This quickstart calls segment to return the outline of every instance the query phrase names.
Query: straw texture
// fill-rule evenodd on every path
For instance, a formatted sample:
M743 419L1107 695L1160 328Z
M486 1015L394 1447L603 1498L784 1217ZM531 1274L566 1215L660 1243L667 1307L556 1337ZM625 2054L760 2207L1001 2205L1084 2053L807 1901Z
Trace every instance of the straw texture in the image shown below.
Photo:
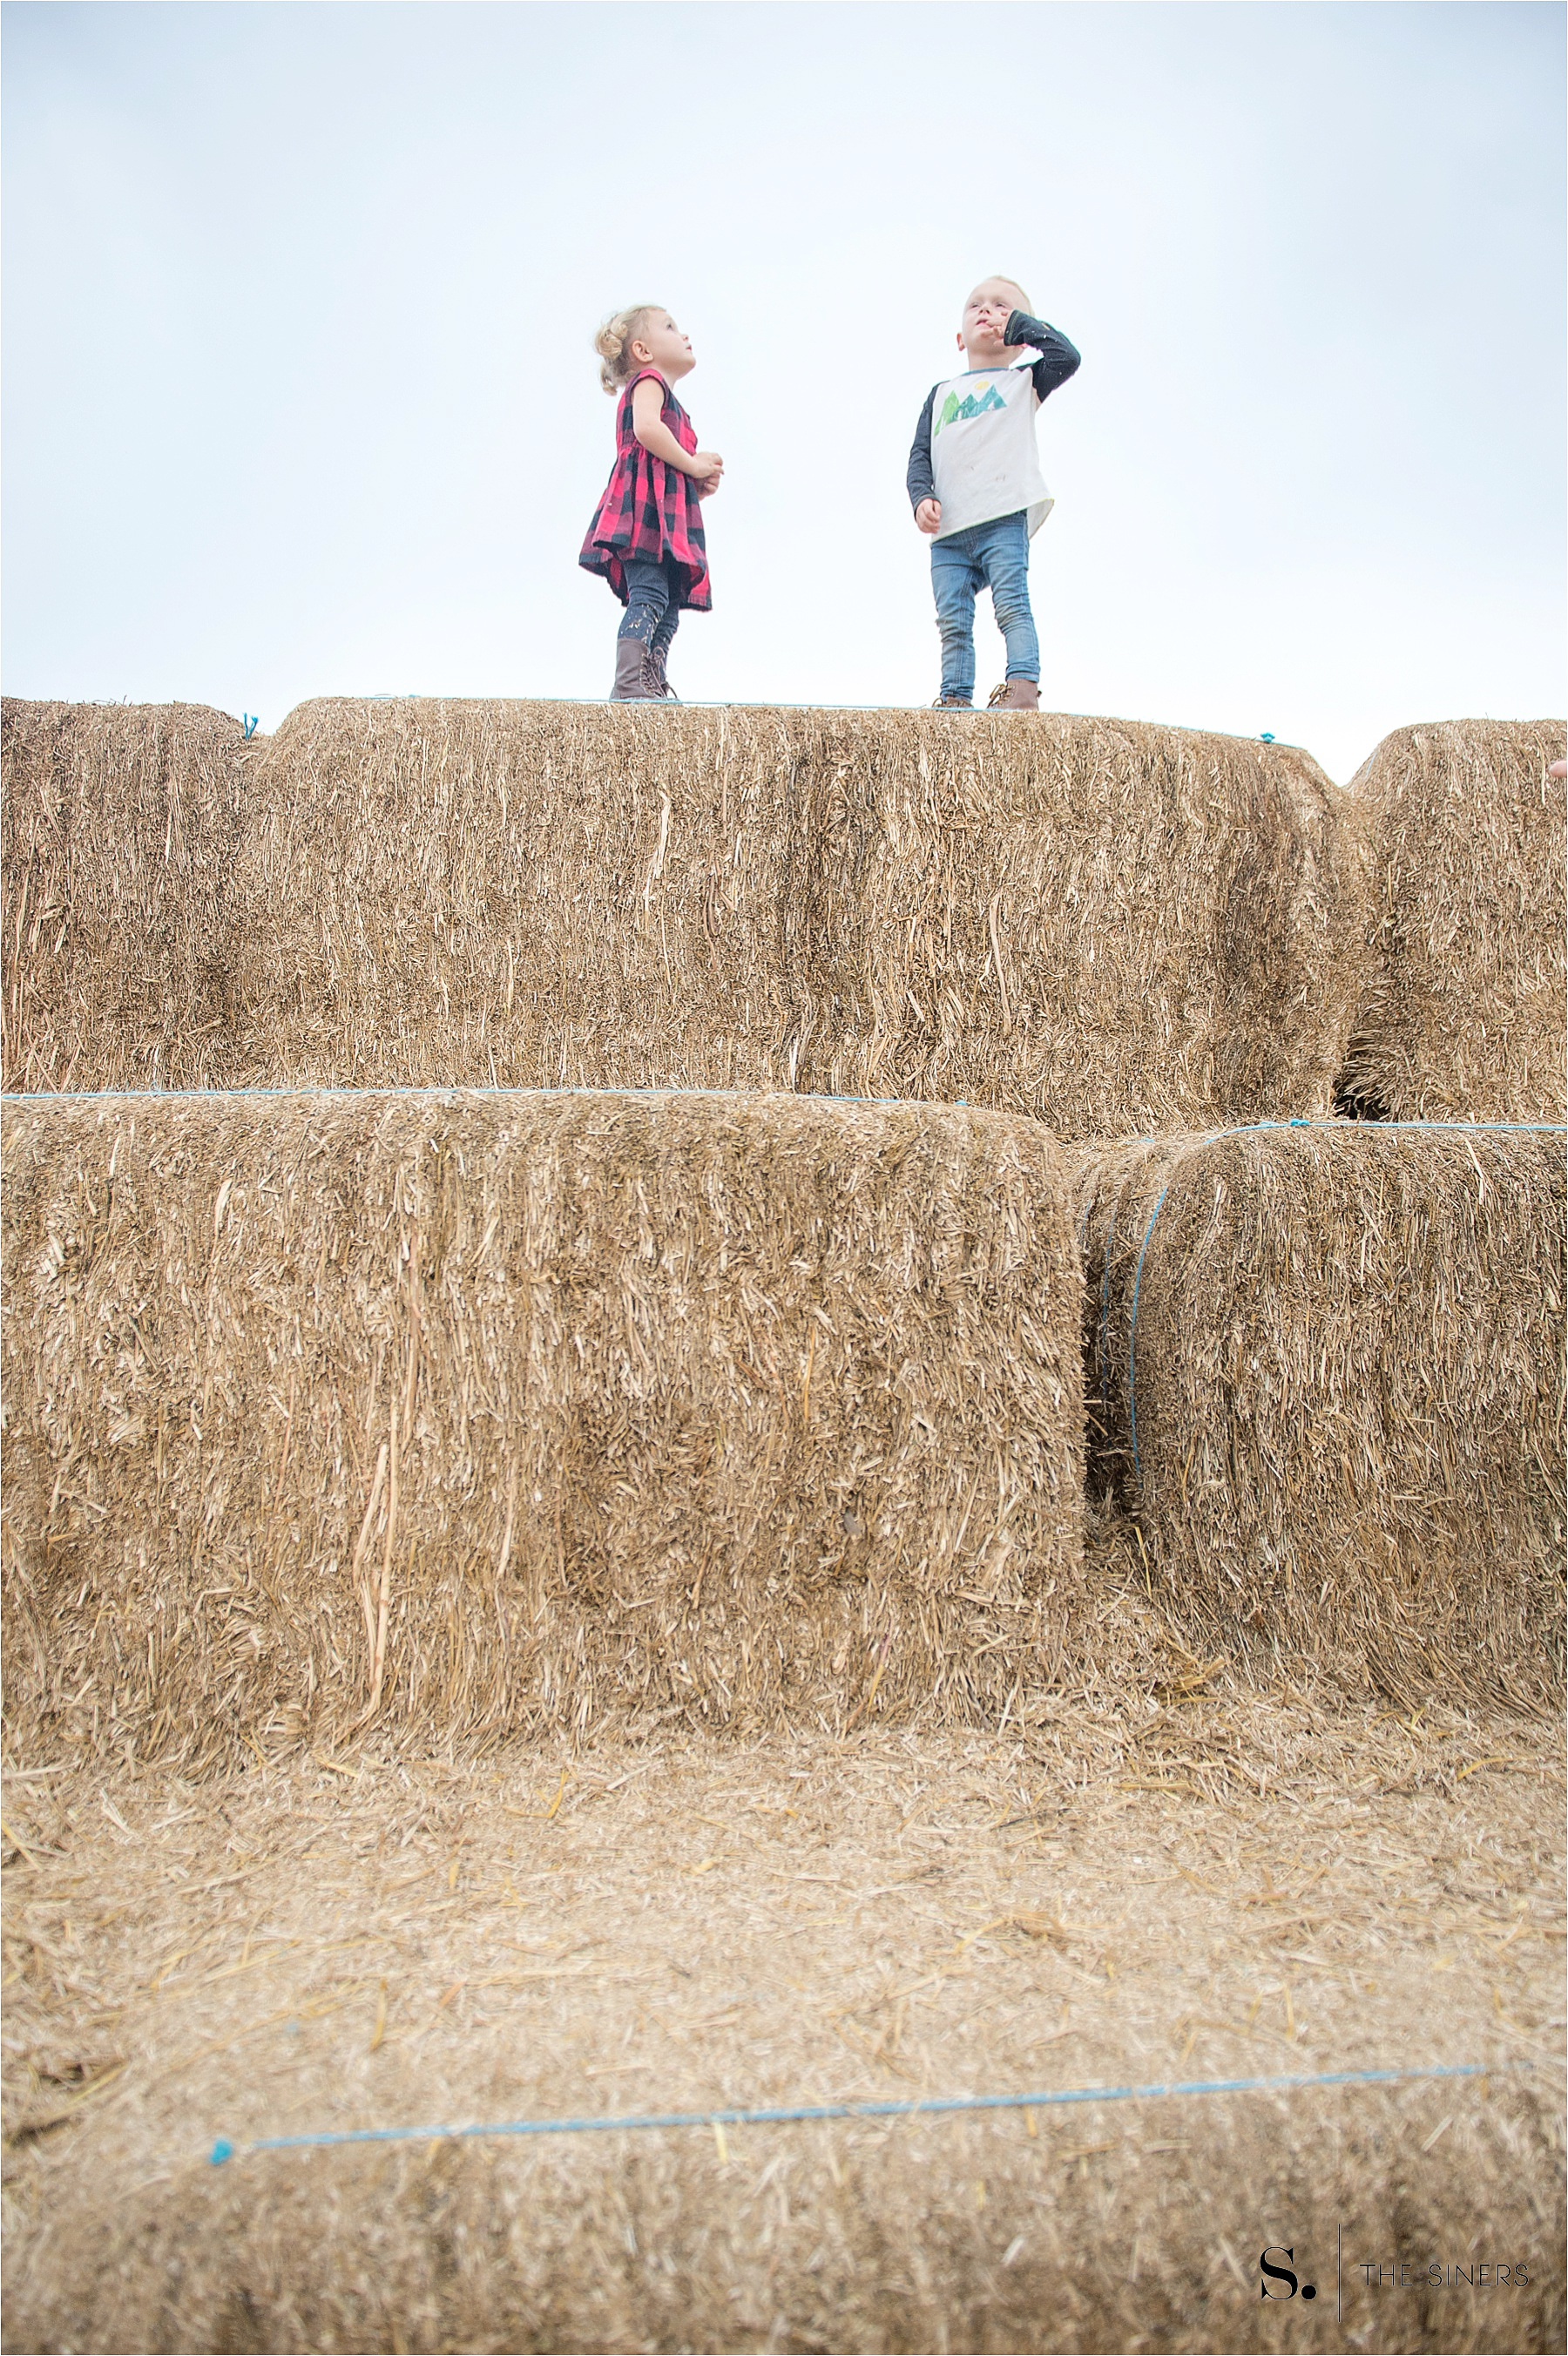
M241 1071L253 1083L711 1086L965 1101L1035 1116L1066 1137L1328 1108L1360 986L1364 918L1360 867L1338 792L1300 751L1139 723L880 712L723 711L412 701L302 705L269 742L255 772L236 893Z
M5 2345L18 2350L643 2351L1542 2351L1562 2350L1561 1891L1563 1797L1559 1729L1434 1709L1413 1725L1370 1702L1333 1717L1235 1688L1207 1699L1058 1709L1034 1737L904 1731L763 1742L517 1747L485 1762L298 1761L198 1784L162 1770L6 1779L5 2102ZM1487 2078L1075 2105L981 2115L246 2153L250 2137L357 2128L1278 2075L1473 2063ZM1317 2299L1260 2302L1264 2244L1287 2245ZM240 2156L209 2165L219 2133Z
M1133 1509L1158 1591L1180 1622L1271 1674L1288 1657L1350 1648L1391 1695L1486 1689L1531 1704L1561 1683L1563 1538L1563 1135L1395 1130L1352 1123L1126 1143L1084 1157L1085 1347L1093 1472Z
M50 1756L82 1746L206 1761L247 1743L342 1738L370 1724L415 1744L665 1713L737 1730L775 1720L837 1727L923 1710L943 1720L992 1719L1048 1675L1081 1558L1083 1517L1078 1280L1067 1173L1039 1126L974 1112L730 1097L501 1097L115 1099L8 1108L5 1120L7 1717L16 1738Z
M27 1089L213 1085L229 1069L226 894L240 830L242 729L229 716L200 705L87 705L5 699L0 720L0 926L5 967L0 1021L6 1087Z
M1565 956L1565 787L1547 772L1563 756L1568 733L1561 720L1521 723L1465 720L1399 730L1386 739L1352 781L1350 794L1368 848L1371 886L1371 969L1354 1027L1344 1083L1347 1098L1382 1118L1562 1119L1564 1107Z

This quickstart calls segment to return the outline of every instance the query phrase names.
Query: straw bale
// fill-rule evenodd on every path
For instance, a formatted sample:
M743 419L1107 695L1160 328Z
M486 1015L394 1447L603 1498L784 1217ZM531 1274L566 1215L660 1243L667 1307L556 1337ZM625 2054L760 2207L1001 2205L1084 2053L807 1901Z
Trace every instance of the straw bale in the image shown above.
M1563 1056L1568 1008L1565 966L1564 783L1548 773L1564 750L1564 723L1463 720L1403 729L1384 739L1349 788L1369 853L1371 963L1352 1033L1343 1087L1348 1100L1379 1118L1559 1120L1564 1108Z
M80 2350L1547 2350L1563 2346L1561 2048L1562 1745L1558 1728L1435 1709L1413 1727L1370 1704L1333 1716L1234 1689L1211 1703L1091 1714L1064 1706L1036 1739L902 1731L737 1745L702 1740L509 1749L487 1762L292 1763L197 1785L165 1771L7 1778L5 1822L29 1851L5 1872L5 2345ZM250 2138L347 2129L1138 2085L1431 2065L1476 2065L1485 2078L1129 2101L965 2115L776 2125L252 2152ZM1189 1755L1223 1750L1240 1781L1217 1802L1152 1769L1162 1739ZM1288 2245L1317 2298L1262 2305L1258 2253ZM1360 2273L1404 2261L1421 2291Z
M288 717L257 765L238 880L244 1077L258 1084L709 1085L968 1102L1035 1116L1066 1137L1328 1108L1360 983L1363 880L1337 790L1301 751L1137 723L875 711L726 710L412 701L308 702Z
M220 1081L229 1064L226 893L240 825L241 726L229 716L201 705L98 705L5 699L0 723L0 921L5 969L0 1023L6 1086L18 1090L207 1085Z
M1563 1132L1336 1123L1128 1142L1083 1156L1085 1354L1092 1476L1131 1508L1158 1593L1200 1646L1216 1641L1265 1674L1289 1655L1352 1653L1391 1695L1489 1689L1528 1704L1561 1684L1563 1542Z
M739 1730L779 1719L838 1725L912 1713L986 1720L1048 1677L1082 1550L1078 1273L1066 1167L1038 1124L957 1109L726 1096L506 1093L56 1099L6 1109L5 1126L7 1719L29 1746L120 1748L202 1761L247 1744L340 1740L372 1722L415 1744L666 1711Z

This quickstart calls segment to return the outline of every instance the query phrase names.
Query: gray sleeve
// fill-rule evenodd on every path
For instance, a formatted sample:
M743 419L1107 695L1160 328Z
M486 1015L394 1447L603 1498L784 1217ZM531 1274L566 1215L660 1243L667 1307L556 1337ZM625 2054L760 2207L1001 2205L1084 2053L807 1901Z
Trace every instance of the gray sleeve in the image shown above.
M1028 345L1039 349L1041 355L1030 370L1037 396L1042 401L1075 373L1081 364L1081 354L1064 336L1044 322L1015 309L1009 317L1004 333L1008 345Z
M924 499L935 498L931 452L932 426L935 389L933 385L922 411L910 453L906 482L912 510Z

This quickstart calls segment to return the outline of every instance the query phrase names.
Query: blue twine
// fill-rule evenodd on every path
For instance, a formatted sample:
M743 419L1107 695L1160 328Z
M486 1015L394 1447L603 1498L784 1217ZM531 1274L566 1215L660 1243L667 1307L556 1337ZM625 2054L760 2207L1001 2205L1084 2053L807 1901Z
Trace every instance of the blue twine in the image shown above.
M1285 1123L1266 1120L1210 1134L1190 1151L1197 1151L1228 1138L1285 1127L1293 1130L1325 1128L1340 1134L1355 1131L1375 1135L1392 1130L1507 1132L1568 1136L1568 1128L1561 1124L1517 1122L1444 1122L1440 1121L1317 1122L1293 1117ZM1136 1397L1136 1339L1142 1270L1145 1257L1161 1208L1184 1155L1179 1155L1148 1221L1136 1263L1129 1335L1128 1394L1131 1444L1135 1473L1142 1485L1137 1446ZM1109 1254L1106 1264L1108 1283Z
M1409 2070L1366 2070L1218 2081L1059 2090L1014 2094L958 2096L762 2108L521 2120L459 2126L444 2125L358 2129L260 2138L240 2147L220 2136L212 2147L209 2164L219 2167L234 2157L266 2151L417 2141L700 2127L760 2126L1046 2108L1106 2102L1379 2083L1385 2084L1483 2077L1532 2069L1528 2062L1498 2064L1436 2065Z
M1114 1205L1108 1232L1103 1268L1102 1300L1098 1350L1098 1359L1101 1380L1102 1434L1109 1435L1109 1365L1108 1335L1110 1272L1114 1248L1117 1205Z
M800 1102L848 1103L943 1110L967 1107L967 1099L900 1099L777 1088L748 1090L674 1083L603 1087L581 1086L469 1083L353 1085L303 1082L290 1086L251 1086L234 1088L150 1088L104 1087L91 1090L0 1091L0 1104L45 1104L61 1107L113 1099L167 1102L244 1098L376 1097L437 1098L517 1096L553 1097L590 1096L632 1098L698 1095L733 1098L750 1095L794 1096ZM1265 1120L1209 1134L1202 1142L1284 1127L1373 1134L1403 1130L1472 1132L1504 1131L1568 1135L1568 1125L1522 1122L1401 1121L1317 1121L1293 1118L1285 1122ZM1004 1117L1022 1118L1005 1108L972 1108L997 1110ZM1132 1141L1152 1143L1163 1141L1151 1134Z
M259 725L259 715L242 714L244 741L250 741Z
M1142 1272L1145 1258L1157 1216L1173 1180L1168 1177L1155 1205L1141 1244L1136 1265L1130 1322L1128 1387L1131 1440L1135 1473L1141 1486L1141 1468L1137 1447L1136 1393L1136 1341ZM1107 1258L1106 1274L1108 1285L1109 1263Z
M801 1103L843 1103L944 1110L951 1108L943 1101L927 1099L890 1099L792 1090L783 1087L751 1090L674 1084L597 1088L584 1086L501 1086L459 1083L358 1087L302 1083L295 1086L172 1089L109 1087L92 1090L0 1091L0 1104L43 1104L59 1106L110 1100L156 1101L210 1101L232 1098L253 1098L389 1097L452 1098L461 1097L608 1097L635 1098L673 1096L708 1096L735 1100L752 1095L790 1097Z

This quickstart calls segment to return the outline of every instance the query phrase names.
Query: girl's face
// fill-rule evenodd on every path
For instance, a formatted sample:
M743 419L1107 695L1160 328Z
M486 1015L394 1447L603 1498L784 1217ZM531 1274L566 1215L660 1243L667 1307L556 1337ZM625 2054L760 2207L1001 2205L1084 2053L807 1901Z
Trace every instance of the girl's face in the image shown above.
M690 339L681 332L669 314L658 313L645 324L642 333L633 339L630 351L640 365L655 367L669 382L685 376L696 364Z

